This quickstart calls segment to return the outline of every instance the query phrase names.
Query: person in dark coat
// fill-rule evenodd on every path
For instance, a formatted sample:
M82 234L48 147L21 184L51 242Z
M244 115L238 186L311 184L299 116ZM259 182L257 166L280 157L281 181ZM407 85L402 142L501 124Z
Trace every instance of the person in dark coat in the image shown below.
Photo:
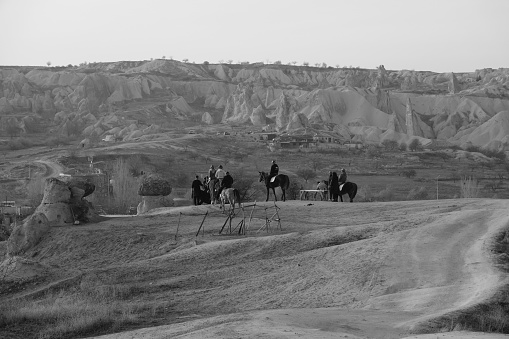
M199 176L196 176L196 178L192 183L192 193L193 201L194 205L197 205L201 204L201 191L202 193L201 187L203 187L203 185L201 181L199 180Z
M334 202L338 202L339 192L339 180L338 176L336 172L333 172L332 175L331 183L333 196L333 200Z
M224 178L223 177L222 187L225 188L231 188L233 184L233 178L228 171L226 174Z
M333 199L333 195L332 182L333 172L331 171L329 171L329 176L327 184L329 192L329 201L332 201Z
M275 160L272 160L272 163L269 176L270 178L269 182L272 178L278 175L279 169L278 165L277 165Z

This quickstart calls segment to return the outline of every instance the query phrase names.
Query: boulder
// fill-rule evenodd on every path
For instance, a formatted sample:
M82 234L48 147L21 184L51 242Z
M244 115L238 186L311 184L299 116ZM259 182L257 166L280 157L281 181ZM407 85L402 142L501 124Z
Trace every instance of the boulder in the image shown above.
M57 203L41 204L36 208L35 213L39 213L44 214L50 223L51 226L58 226L71 225L75 222L72 211L69 203L57 202Z
M71 195L71 193L69 189L68 184L62 181L55 178L49 178L45 180L44 196L40 205L47 204L64 203L68 203Z
M142 201L138 204L137 209L137 214L140 215L145 213L151 210L156 208L165 207L168 205L165 200L164 197L160 196L142 196Z
M202 122L209 125L214 124L214 119L212 115L208 112L204 112L201 119Z
M47 217L42 213L36 211L36 212L26 219L23 223L16 226L10 236L7 243L7 253L12 256L22 253L38 244L42 238L50 229L50 223Z
M150 175L145 175L142 179L141 183L138 190L138 195L145 196L166 196L170 194L172 190L170 183L166 180L158 176L153 174L148 174Z

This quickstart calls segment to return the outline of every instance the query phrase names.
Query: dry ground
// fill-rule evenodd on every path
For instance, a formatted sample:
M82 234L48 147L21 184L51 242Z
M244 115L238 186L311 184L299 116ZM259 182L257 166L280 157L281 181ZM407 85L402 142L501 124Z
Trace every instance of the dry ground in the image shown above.
M490 305L506 292L509 278L499 259L504 255L493 250L508 226L508 200L464 199L383 203L339 203L312 201L291 201L279 203L282 231L272 224L269 232L262 228L265 209L270 214L273 203L260 203L246 235L217 235L226 218L213 205L160 209L145 217L111 218L96 224L55 228L27 257L38 262L45 270L33 284L5 291L1 299L36 300L49 291L78 291L86 285L117 290L119 309L129 309L131 321L123 327L105 328L97 333L119 332L102 338L338 338L404 338L416 332L459 330L469 328L460 315L471 314L476 305ZM206 211L210 211L204 223L204 233L196 233ZM496 335L468 333L470 337L496 338ZM454 338L441 333L427 338ZM175 238L179 217L181 225ZM36 337L38 328L31 333ZM247 207L246 216L252 211Z

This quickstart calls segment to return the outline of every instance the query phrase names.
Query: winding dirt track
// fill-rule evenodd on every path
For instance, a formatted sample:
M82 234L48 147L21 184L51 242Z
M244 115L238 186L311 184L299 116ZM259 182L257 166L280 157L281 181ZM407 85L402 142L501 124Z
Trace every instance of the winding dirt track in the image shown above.
M496 233L509 226L508 200L455 200L362 204L340 204L341 209L331 210L331 202L313 202L313 206L308 206L307 202L287 202L282 211L283 217L292 221L290 228L296 232L283 235L223 241L218 245L211 243L153 259L145 263L155 267L195 256L197 262L224 246L240 246L245 257L261 250L267 256L277 256L282 251L292 252L292 245L298 251L277 264L269 259L252 268L251 275L239 278L239 283L226 286L219 292L202 294L201 306L235 303L243 311L197 319L190 315L187 322L144 329L99 337L105 339L152 338L337 338L342 336L350 338L435 338L440 336L409 336L409 332L423 321L488 300L496 291L509 284L509 275L497 269L489 252L490 245ZM355 233L360 227L359 240L314 247L310 244L323 243L323 239L342 239ZM499 338L497 334L453 333L443 338ZM178 213L177 208L157 213ZM266 274L273 269L271 277L269 281ZM308 252L302 247L311 247Z

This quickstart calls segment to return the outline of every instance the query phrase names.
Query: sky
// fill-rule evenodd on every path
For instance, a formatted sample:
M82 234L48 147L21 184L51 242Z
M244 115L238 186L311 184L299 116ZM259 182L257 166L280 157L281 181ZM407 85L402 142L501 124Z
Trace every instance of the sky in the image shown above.
M403 69L440 72L468 72L483 68L509 67L509 0L315 0L311 1L283 0L136 0L0 0L0 24L2 28L2 37L0 41L0 66L17 65L44 66L49 62L54 66L92 62L105 62L164 58L198 63L209 62L268 62L326 64L330 66L372 68L382 64L389 70Z

